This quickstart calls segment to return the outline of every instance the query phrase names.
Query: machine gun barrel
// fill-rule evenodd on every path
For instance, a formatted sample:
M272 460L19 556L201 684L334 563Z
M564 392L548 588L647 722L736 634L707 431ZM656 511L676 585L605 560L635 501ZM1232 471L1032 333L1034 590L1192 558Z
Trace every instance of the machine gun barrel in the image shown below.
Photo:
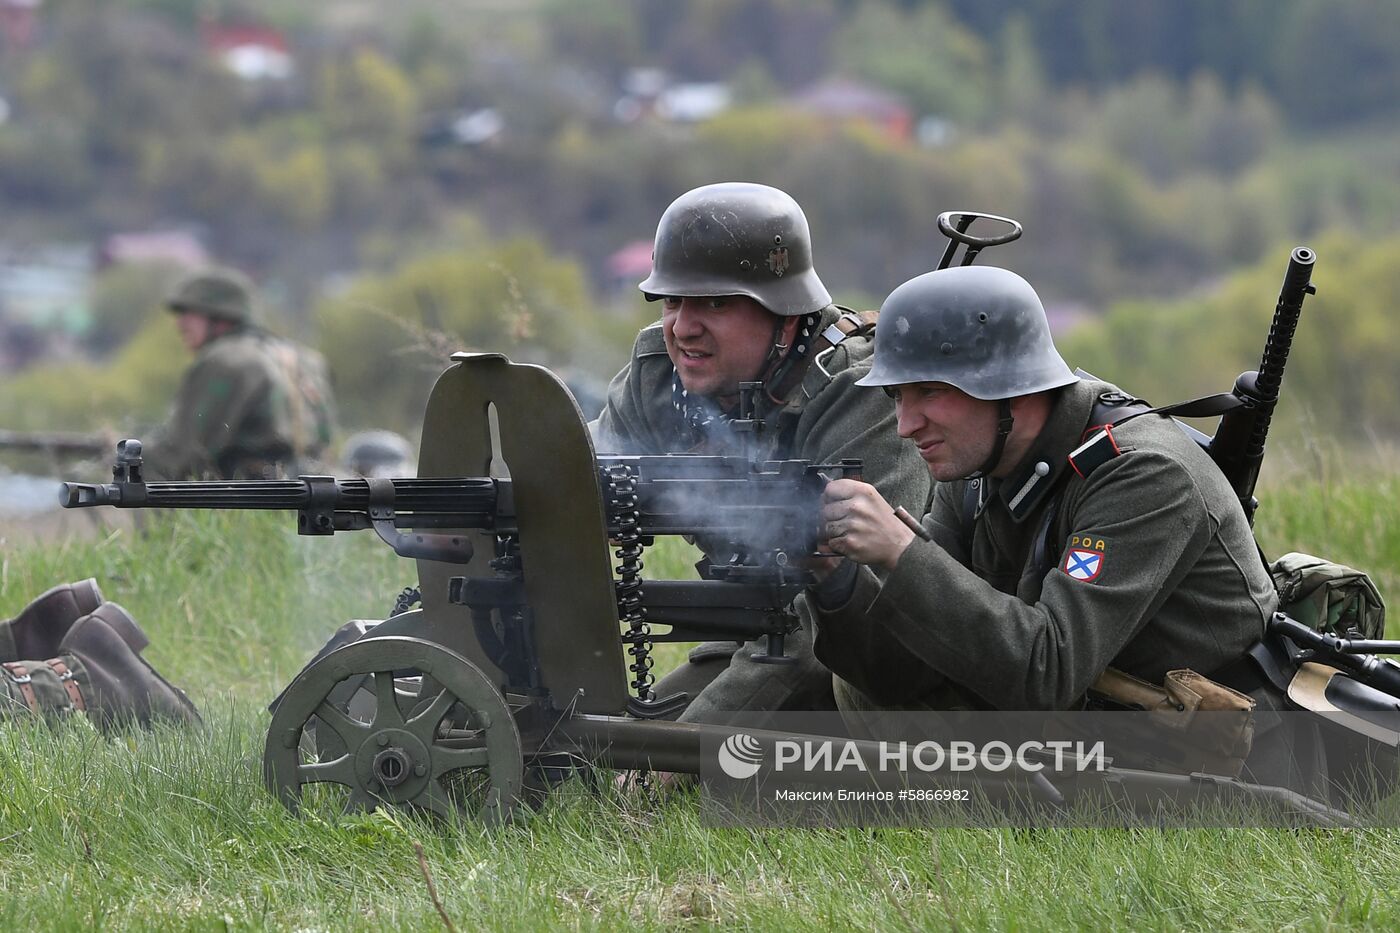
M60 504L66 508L105 506L126 508L270 510L298 511L300 534L322 535L386 524L396 528L473 528L508 534L517 530L512 480L476 477L365 479L307 475L297 479L143 482L138 440L119 444L113 482L101 484L64 482L59 491ZM598 458L600 479L623 467L635 487L635 518L639 532L646 536L690 534L722 536L750 551L791 554L815 550L822 471L859 474L860 461L819 465L797 460L754 463L742 457L676 455L672 456L606 456ZM618 531L617 515L610 519L610 531Z
M367 511L371 503L370 480L359 478L343 479L321 476L303 476L292 480L252 480L90 484L65 482L60 487L60 503L68 509L106 505L122 508L301 510L323 504L337 511ZM488 478L406 478L390 480L395 511L462 516L466 526L474 526L471 515L484 522L494 517L497 503L496 482Z

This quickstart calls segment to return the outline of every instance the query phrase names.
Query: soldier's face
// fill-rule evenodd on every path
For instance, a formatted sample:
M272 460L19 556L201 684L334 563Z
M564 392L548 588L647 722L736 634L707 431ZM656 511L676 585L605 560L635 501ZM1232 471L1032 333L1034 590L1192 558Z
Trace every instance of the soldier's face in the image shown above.
M668 353L685 389L689 392L712 398L726 408L732 406L738 398L739 383L759 379L773 344L776 316L748 296L720 296L716 297L667 297L663 299L663 332ZM784 321L782 343L789 344L800 320L795 317Z
M176 325L183 343L188 350L193 351L197 350L208 340L211 333L212 323L211 319L202 313L191 311L181 311L175 314Z
M924 382L895 386L890 390L895 402L899 435L915 444L932 477L939 481L950 481L964 477L980 468L991 454L996 438L998 415L997 403L974 398L946 383Z

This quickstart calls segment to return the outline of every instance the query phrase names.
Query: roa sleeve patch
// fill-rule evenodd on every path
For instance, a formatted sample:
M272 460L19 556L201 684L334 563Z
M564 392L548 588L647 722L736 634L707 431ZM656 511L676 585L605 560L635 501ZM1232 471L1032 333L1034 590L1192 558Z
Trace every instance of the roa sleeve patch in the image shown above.
M1059 568L1073 579L1083 582L1092 582L1100 576L1104 568L1106 560L1106 545L1103 539L1085 535L1072 535L1070 541L1070 546L1065 553Z

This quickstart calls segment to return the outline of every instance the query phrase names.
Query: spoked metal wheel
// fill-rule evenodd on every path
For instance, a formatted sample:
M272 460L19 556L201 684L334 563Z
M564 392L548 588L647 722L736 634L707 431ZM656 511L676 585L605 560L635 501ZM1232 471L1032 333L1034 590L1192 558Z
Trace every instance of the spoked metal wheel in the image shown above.
M290 809L297 810L309 785L324 784L349 789L344 808L355 811L390 805L426 809L444 818L473 817L490 826L507 820L521 787L523 766L520 736L506 702L492 682L468 659L433 642L402 636L368 637L337 650L304 669L285 692L270 724L264 754L264 779L269 789ZM331 696L346 681L365 684L359 691L361 701L348 710ZM317 742L305 742L303 732L314 722Z

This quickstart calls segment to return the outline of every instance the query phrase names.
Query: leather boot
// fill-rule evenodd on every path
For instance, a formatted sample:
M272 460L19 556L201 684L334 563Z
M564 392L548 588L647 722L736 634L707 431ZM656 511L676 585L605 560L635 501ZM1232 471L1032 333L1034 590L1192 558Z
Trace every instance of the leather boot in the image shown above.
M196 709L185 694L165 680L142 658L101 614L95 612L80 619L72 625L60 648L61 657L73 659L72 667L85 702L86 713L99 729L108 729L133 721L147 727L156 719L192 725L202 724Z
M53 657L59 653L58 646L76 619L95 611L104 600L95 579L90 578L79 582L59 585L48 590L32 601L13 619L0 623L0 661Z

